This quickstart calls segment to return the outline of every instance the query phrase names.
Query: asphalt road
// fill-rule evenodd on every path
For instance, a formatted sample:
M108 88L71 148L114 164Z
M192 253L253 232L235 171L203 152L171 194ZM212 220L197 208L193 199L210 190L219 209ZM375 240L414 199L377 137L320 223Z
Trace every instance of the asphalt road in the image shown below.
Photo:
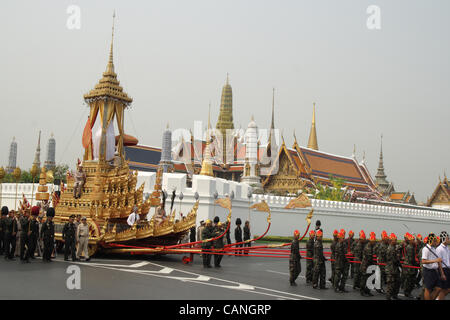
M321 300L359 299L370 300L386 299L384 295L374 292L374 297L362 297L359 292L352 289L353 280L347 280L347 293L335 293L333 289L317 290L305 284L305 259L301 259L302 271L297 281L298 287L289 286L289 277L288 260L279 258L241 257L225 256L222 261L222 268L205 269L202 265L201 257L196 255L193 263L186 265L181 262L182 255L148 256L130 256L108 255L94 258L89 262L64 262L60 254L52 263L43 263L41 259L37 258L28 264L0 259L0 299L124 299L141 300L145 299L160 300L224 300L229 299L244 300ZM327 279L330 273L330 265L327 261ZM79 282L73 280L79 274ZM420 290L414 290L414 294L418 295Z

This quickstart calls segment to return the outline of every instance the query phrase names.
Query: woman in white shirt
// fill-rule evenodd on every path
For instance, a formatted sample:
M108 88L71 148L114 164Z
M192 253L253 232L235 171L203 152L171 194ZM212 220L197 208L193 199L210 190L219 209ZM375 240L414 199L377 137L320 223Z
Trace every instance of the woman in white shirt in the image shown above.
M438 257L436 250L437 243L437 239L434 233L428 235L428 242L425 246L422 251L423 280L425 290L425 294L424 296L425 300L435 300L439 294L441 290L440 283L440 277L445 278L442 268L442 259Z

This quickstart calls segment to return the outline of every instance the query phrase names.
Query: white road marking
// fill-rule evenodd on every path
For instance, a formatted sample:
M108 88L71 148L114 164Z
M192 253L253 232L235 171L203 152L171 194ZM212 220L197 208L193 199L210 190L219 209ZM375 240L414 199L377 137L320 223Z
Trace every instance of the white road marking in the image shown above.
M265 295L280 299L296 300L300 299L319 300L319 299L307 296L304 296L287 292L261 287L253 286L229 280L206 276L191 272L178 269L169 268L155 263L148 262L144 265L149 265L157 266L162 269L158 271L140 270L135 270L138 268L132 266L141 265L137 263L129 266L125 265L114 265L95 263L71 262L74 263L92 267L101 268L117 271L120 271L156 277L177 280L184 282L190 282L205 285L219 287L227 289L238 290L255 294ZM196 278L167 276L166 274L173 272L175 271L195 276ZM214 280L232 284L234 285L222 285L209 282L210 280ZM67 262L60 260L55 260L61 262ZM269 292L260 292L264 290ZM125 267L127 269L121 269Z

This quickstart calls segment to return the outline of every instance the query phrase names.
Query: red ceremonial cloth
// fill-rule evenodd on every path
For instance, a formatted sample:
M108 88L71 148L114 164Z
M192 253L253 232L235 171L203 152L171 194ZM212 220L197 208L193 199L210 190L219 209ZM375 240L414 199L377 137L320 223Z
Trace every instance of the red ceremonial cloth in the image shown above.
M82 144L85 149L87 149L89 146L92 138L92 134L90 122L89 116L83 132L82 140Z

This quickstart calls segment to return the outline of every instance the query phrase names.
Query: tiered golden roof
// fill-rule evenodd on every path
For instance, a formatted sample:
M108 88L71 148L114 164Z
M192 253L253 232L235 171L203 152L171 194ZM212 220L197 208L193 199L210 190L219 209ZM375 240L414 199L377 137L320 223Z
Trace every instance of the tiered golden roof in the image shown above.
M102 78L92 91L84 95L84 99L88 101L92 99L108 97L114 98L124 102L128 105L132 102L132 98L131 98L124 92L122 87L119 85L120 83L117 79L117 75L114 70L113 53L113 44L114 28L113 24L113 30L110 50L108 63L105 71Z

